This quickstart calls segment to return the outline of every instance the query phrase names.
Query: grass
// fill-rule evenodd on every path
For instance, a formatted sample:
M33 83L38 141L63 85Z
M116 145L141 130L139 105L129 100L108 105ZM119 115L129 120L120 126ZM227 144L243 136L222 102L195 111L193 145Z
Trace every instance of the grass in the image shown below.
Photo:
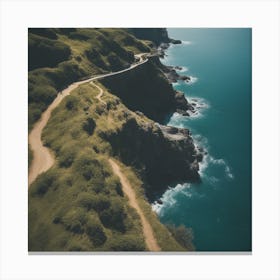
M37 178L30 188L29 195L29 251L147 251L139 217L135 210L129 206L127 199L124 195L118 178L114 175L107 159L114 154L110 145L105 136L119 131L129 119L135 119L139 125L153 122L143 115L137 115L122 104L119 98L112 95L101 85L106 93L102 97L106 105L97 99L98 90L91 84L84 84L73 91L70 96L66 97L54 111L43 133L43 143L54 151L56 158L55 165ZM149 51L152 45L150 41L140 41L123 29L38 29L29 31L30 47L40 54L45 53L46 57L53 56L53 61L31 59L28 78L29 94L29 130L60 91L72 82L89 76L127 67L132 62L134 54ZM181 251L186 250L173 237L185 241L182 231L177 232L173 229L173 235L160 221L145 198L143 184L135 169L122 165L122 170L130 181L137 195L137 199L152 227L159 244L163 251ZM32 160L32 151L28 148L29 164Z
M38 251L138 251L147 250L144 239L139 217L135 210L129 206L128 200L123 194L119 180L113 173L107 159L112 155L111 145L101 137L109 131L115 131L121 128L128 118L136 118L139 123L150 121L146 117L137 115L126 108L118 98L105 91L102 99L107 102L106 106L97 99L98 91L92 84L84 84L73 91L70 96L66 97L54 111L43 133L43 142L54 151L57 159L55 165L48 171L40 175L30 187L29 196L29 251ZM185 249L177 243L165 226L161 224L145 198L141 180L136 175L132 169L122 166L123 171L130 181L137 195L137 200L151 224L159 244L163 251L181 251ZM83 123L90 119L96 124L91 134L84 130Z
M35 123L40 117L42 113L53 100L56 96L58 92L76 80L94 75L125 68L129 66L134 60L134 54L142 52L148 52L150 48L147 42L138 40L129 33L122 29L82 28L73 29L45 28L30 28L28 38L29 56L28 91L29 99L28 122L30 131Z
M130 208L121 190L119 180L113 173L107 161L107 156L110 152L109 143L104 143L97 133L98 124L106 120L110 115L109 111L97 112L98 106L102 106L96 97L98 90L88 84L80 87L74 91L72 96L66 97L59 107L55 109L43 135L44 142L54 150L58 161L51 169L39 176L30 188L29 195L29 251L47 251L87 250L91 251L122 250L146 250L141 228L140 221L134 210ZM96 130L89 134L83 127L83 122L90 118L97 123ZM111 104L117 101L111 99ZM129 240L127 245L125 239Z

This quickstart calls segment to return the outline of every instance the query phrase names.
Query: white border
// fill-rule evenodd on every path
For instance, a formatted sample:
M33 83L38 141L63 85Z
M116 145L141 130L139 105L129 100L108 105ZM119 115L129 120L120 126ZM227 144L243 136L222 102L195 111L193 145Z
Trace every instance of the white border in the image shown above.
M1 163L1 238L0 279L162 279L279 279L279 235L279 126L279 1L273 1L160 1L99 1L19 1L1 1ZM239 255L135 256L128 256L50 255L37 256L27 254L27 118L27 27L50 27L48 26L89 27L247 27L253 27L253 255Z

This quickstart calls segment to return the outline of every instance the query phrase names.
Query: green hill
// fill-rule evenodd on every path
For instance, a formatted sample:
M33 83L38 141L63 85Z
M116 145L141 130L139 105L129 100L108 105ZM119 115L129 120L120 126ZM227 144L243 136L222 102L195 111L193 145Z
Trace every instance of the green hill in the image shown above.
M129 66L134 60L134 54L149 51L150 49L146 42L137 40L132 34L120 29L91 29L59 28L46 29L38 28L30 28L28 35L28 50L29 54L28 59L28 83L29 123L29 131L42 113L56 96L57 92L66 87L73 82L92 75L123 69Z
M167 186L157 180L164 177L164 181L185 179L186 175L196 179L198 172L193 167L197 161L192 140L187 131L181 131L180 141L172 141L172 134L163 130L154 121L162 120L165 115L175 110L178 105L176 94L165 77L157 59L153 58L133 70L103 80L97 84L104 90L102 102L97 98L99 91L92 83L84 83L70 93L52 113L42 136L44 144L53 151L56 159L54 166L37 177L30 187L28 205L28 245L29 251L147 251L139 215L129 204L128 199L123 193L121 184L108 162L108 158L115 157L133 188L140 206L152 228L159 246L164 251L176 251L193 250L191 234L180 227L178 232L175 227L162 225L146 199L158 182L163 187ZM112 72L127 68L135 61L134 54L148 52L162 39L166 38L165 31L153 29L140 33L132 29L74 28L30 28L28 38L29 57L28 74L29 131L60 91L75 81L84 79L93 75ZM165 162L163 149L167 151L169 160L165 165L157 165L156 161ZM32 153L29 149L29 156L32 161ZM179 171L173 172L180 165ZM169 172L162 173L165 168ZM132 140L134 145L128 145ZM140 152L142 157L136 157ZM135 38L139 35L142 40Z

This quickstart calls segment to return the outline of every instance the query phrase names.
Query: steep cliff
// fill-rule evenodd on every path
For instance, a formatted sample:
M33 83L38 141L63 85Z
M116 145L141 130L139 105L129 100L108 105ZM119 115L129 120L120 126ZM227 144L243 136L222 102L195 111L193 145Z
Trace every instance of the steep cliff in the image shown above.
M127 30L135 36L135 37L139 39L152 41L156 46L158 46L162 43L169 43L170 41L166 28L130 28Z
M199 167L198 163L201 159L201 155L196 149L192 139L188 130L164 126L152 122L140 123L135 117L127 119L119 129L105 133L102 137L111 144L114 155L119 157L125 164L130 165L138 170L144 182L144 187L148 198L152 198L156 192L166 189L167 185L171 183L183 181L199 181L199 175L198 173Z
M145 63L138 67L130 71L106 78L100 81L114 94L121 98L122 102L130 109L134 111L136 110L142 112L148 117L158 122L164 122L164 121L168 115L176 111L186 111L189 109L190 105L184 97L182 93L176 92L168 81L161 68L158 64L158 57L150 57L147 63Z

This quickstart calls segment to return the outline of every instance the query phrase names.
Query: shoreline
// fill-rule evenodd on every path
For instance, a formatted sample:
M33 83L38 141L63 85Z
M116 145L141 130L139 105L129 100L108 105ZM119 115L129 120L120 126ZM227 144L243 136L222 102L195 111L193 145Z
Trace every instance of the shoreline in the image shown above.
M181 104L185 103L183 108L177 108L173 114L176 112L183 116L192 117L200 114L199 109L207 108L209 106L205 103L198 103L199 96L198 98L187 98L184 92L179 91L174 88L174 84L179 84L177 83L184 82L190 85L196 82L199 78L191 76L178 74L178 72L186 73L189 69L185 66L174 65L165 65L160 60L161 67L164 74L167 79L176 93L176 97ZM157 49L158 55L159 53L159 58L163 59L166 55L165 51L169 48L174 45L183 44L183 41L179 40L170 39L170 43L162 43ZM175 41L177 43L172 43Z
M169 125L170 120L176 113L182 117L192 118L200 115L200 111L209 107L206 102L201 102L202 99L198 97L188 98L186 97L184 92L176 90L173 84L182 81L188 84L194 83L197 79L197 78L185 75L181 75L176 72L185 72L189 69L185 66L174 66L166 65L159 61L163 66L164 73L176 94L179 94L181 98L185 99L188 105L188 110L177 109L169 116L168 116L164 125L171 128L176 129L181 129L175 126ZM155 198L153 202L151 202L151 206L154 212L159 216L160 210L166 201L169 205L168 197L178 189L183 189L187 186L189 189L191 182L174 182L173 184L166 186L165 190L161 193L155 194ZM201 169L205 164L206 158L208 154L207 150L203 147L194 139L190 130L189 129L189 134L191 137L194 145L198 159L197 163L199 176L201 179ZM161 55L158 57L162 58L166 55L165 52L170 46L173 43L169 44L164 43L164 48L160 45L158 49ZM187 129L184 127L180 128L183 129ZM195 81L191 82L193 78ZM181 43L174 44L182 44L182 40Z

